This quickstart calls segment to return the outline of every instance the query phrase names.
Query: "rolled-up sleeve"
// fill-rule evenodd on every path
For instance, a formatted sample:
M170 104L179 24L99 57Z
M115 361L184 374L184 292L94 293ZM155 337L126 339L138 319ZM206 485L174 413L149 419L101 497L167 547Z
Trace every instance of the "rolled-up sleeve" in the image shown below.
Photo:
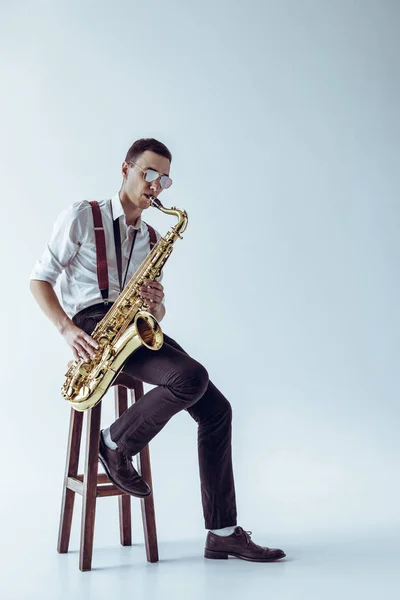
M53 227L53 231L43 254L39 260L37 260L29 278L48 282L54 287L61 272L67 267L77 254L82 243L82 233L85 229L85 225L83 221L85 217L85 207L80 203L74 203L60 213Z

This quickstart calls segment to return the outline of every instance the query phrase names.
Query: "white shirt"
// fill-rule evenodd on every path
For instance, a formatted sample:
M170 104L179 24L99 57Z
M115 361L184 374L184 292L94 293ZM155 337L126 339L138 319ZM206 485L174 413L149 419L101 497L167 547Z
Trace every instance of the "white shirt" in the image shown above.
M36 262L30 277L32 279L47 281L54 287L60 274L61 304L70 318L85 307L104 302L98 287L96 247L92 210L88 199L74 203L60 213L54 225L52 234L42 257ZM123 281L133 239L134 229L138 230L126 278L126 285L150 251L150 239L147 227L140 216L134 227L126 224L126 219L118 193L110 199L98 201L102 215L106 246L109 283L109 299L114 302L120 293L111 208L111 203L114 220L119 219L121 236L122 276ZM161 234L155 229L157 241ZM162 272L157 281L162 281ZM165 305L165 299L161 302Z

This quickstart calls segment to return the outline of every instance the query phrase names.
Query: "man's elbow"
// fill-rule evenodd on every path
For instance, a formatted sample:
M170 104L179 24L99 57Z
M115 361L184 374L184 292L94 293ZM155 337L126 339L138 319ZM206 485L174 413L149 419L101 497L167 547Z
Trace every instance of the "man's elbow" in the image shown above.
M49 282L44 280L34 279L30 279L30 289L31 293L35 296L35 292L38 290L43 289L49 286L49 287L53 288L53 285Z
M37 287L37 281L39 280L31 279L30 278L29 284L30 290L33 295L34 291Z

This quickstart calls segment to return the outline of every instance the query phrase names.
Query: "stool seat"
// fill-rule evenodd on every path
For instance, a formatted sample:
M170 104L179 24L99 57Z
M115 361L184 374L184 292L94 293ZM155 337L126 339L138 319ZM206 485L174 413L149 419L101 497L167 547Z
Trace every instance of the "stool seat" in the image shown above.
M124 546L132 545L131 518L131 496L123 492L113 484L105 473L98 473L98 456L99 450L102 399L95 407L83 412L77 411L71 407L70 421L65 472L62 495L62 500L57 549L59 553L68 553L75 494L82 495L81 536L79 566L81 571L91 571L93 547L96 501L97 497L118 496L120 533L120 543ZM151 562L158 562L158 549L153 492L149 496L140 499L147 560ZM114 386L115 412L117 419L128 407L128 388L132 404L144 395L143 383L127 375L120 373ZM147 445L138 455L138 471L153 490L149 449ZM84 473L78 475L83 419L86 413L86 440Z

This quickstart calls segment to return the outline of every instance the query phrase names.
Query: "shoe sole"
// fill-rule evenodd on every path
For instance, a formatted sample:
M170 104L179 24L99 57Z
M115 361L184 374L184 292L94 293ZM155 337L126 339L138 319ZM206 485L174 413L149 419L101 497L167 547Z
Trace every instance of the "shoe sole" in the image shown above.
M286 557L286 553L281 556L272 558L252 558L232 552L218 551L214 551L206 549L205 548L204 557L210 559L228 559L230 555L236 558L253 562L273 562L281 559Z
M111 482L119 489L126 494L139 498L143 498L147 497L152 494L151 488L149 492L150 493L144 494L134 493L131 491L125 488L116 482L112 476L105 461L99 451L99 455L98 458Z

